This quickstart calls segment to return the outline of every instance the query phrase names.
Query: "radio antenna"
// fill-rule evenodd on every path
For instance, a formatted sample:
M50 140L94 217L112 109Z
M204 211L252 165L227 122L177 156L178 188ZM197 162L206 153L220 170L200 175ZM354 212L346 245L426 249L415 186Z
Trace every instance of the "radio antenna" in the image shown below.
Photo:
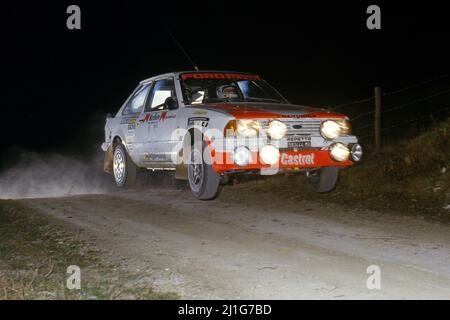
M197 71L199 71L199 69L192 59L186 51L181 44L167 28L167 32L177 46L190 63L194 68Z

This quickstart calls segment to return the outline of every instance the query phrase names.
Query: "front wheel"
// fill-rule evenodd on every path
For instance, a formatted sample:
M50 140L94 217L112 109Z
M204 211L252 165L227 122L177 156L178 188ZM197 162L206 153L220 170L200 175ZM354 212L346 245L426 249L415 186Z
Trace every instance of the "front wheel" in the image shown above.
M113 173L116 185L120 188L125 188L129 187L134 186L136 181L137 167L132 160L128 154L125 148L122 144L117 144L115 147L113 157Z
M219 175L212 169L209 152L203 152L207 147L206 143L196 143L191 149L188 166L188 176L189 186L193 195L200 200L211 200L217 197L221 188L221 180Z
M326 193L332 191L336 187L339 175L339 169L336 167L324 167L312 172L307 172L307 177L310 184L312 190L319 193Z

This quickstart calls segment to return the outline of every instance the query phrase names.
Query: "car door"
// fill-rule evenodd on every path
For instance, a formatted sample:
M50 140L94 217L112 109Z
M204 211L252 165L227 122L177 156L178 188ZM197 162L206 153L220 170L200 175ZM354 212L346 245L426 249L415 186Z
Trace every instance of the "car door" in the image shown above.
M177 110L169 110L166 101L169 98L177 100L173 78L165 78L167 79L156 80L153 85L146 102L144 113L139 120L147 126L145 133L150 144L147 148L147 153L143 155L149 162L156 163L172 163L171 155L174 145L172 137L172 133L176 128L176 121Z
M123 134L124 140L128 152L131 157L137 165L139 161L139 139L137 135L137 127L138 119L144 108L146 98L150 87L149 83L138 87L128 101L122 112L120 120L120 130Z
M137 152L139 160L138 161L141 166L150 168L155 159L156 149L156 142L155 137L154 130L152 130L153 125L153 118L154 116L148 106L149 105L148 101L151 99L154 86L154 81L148 84L150 85L149 92L147 95L146 102L143 111L139 116L136 123L136 144Z

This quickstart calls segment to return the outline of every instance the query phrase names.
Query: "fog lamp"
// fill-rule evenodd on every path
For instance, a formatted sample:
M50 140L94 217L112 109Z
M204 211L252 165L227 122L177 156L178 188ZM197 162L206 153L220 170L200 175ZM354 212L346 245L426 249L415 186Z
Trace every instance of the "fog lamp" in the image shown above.
M272 145L265 145L260 149L259 153L261 161L265 164L269 165L273 165L277 163L278 163L280 157L280 153L278 149Z
M333 159L340 162L348 160L350 156L350 151L348 147L341 143L336 143L330 146L330 153Z
M236 147L233 154L233 161L239 166L244 166L248 165L251 161L251 154L250 150L247 147L241 146L237 147Z

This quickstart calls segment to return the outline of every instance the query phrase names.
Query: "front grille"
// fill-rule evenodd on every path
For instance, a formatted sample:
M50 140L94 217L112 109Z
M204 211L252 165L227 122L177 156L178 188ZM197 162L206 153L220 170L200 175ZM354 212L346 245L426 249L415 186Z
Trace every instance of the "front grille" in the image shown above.
M301 135L320 136L320 132L321 120L309 118L304 118L302 119L282 119L283 123L287 125L287 135Z
M281 121L287 126L287 135L299 135L316 136L320 136L320 127L323 119L310 118L282 118L284 119L277 119ZM268 126L269 120L263 122L262 125L263 129L266 130Z

